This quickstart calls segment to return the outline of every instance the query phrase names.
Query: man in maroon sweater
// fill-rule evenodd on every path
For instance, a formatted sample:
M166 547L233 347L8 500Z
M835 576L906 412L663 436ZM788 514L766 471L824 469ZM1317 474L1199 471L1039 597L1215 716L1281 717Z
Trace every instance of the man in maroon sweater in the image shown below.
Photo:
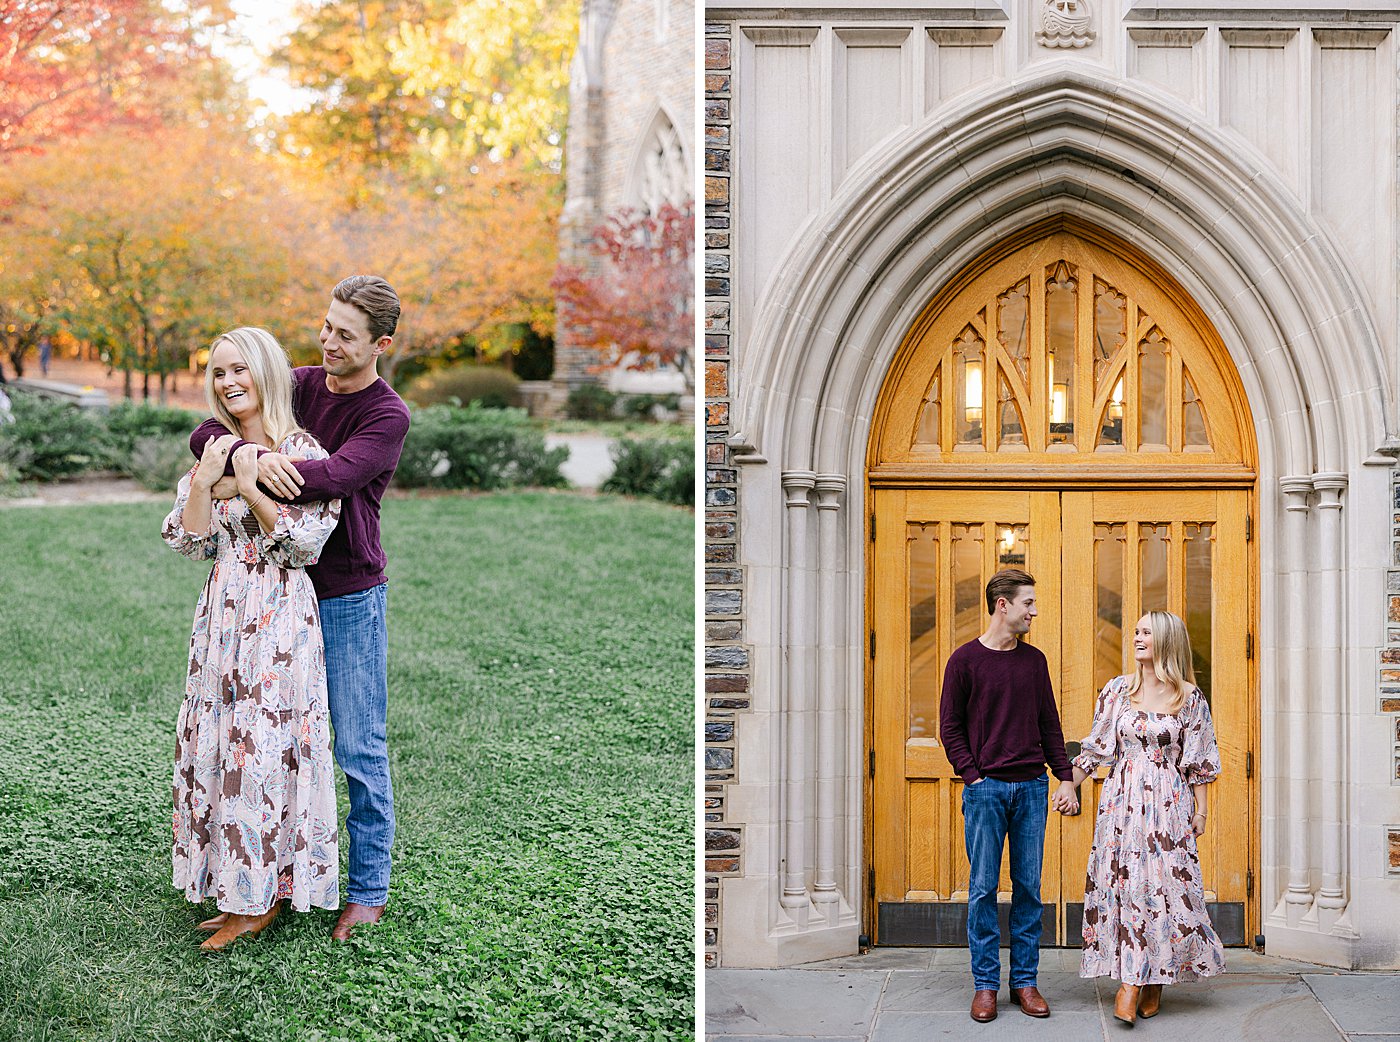
M326 460L294 460L280 453L262 450L258 459L259 485L272 497L289 503L341 499L340 521L322 550L319 562L307 569L318 595L326 656L328 696L337 761L346 775L351 807L345 824L350 838L347 901L332 935L344 941L357 924L378 921L387 902L394 817L387 748L387 652L385 555L380 544L379 505L396 467L410 423L408 407L377 373L377 358L392 342L400 311L399 298L384 279L371 276L352 276L336 285L320 334L323 365L294 369L293 409L299 422L331 454ZM202 424L191 437L191 450L199 458L208 439L229 433L213 419ZM227 479L214 489L216 497L229 498L237 492Z
M1044 654L1022 640L1036 614L1034 578L1023 570L1007 569L995 573L984 590L990 621L984 634L953 651L946 666L940 706L940 734L950 763L964 783L962 798L966 847L970 865L967 930L975 992L970 1013L975 1021L995 1020L1000 977L997 890L1003 851L1009 837L1012 901L1010 916L1011 1000L1030 1016L1047 1017L1051 1011L1036 987L1042 909L1040 886L1047 808L1046 763L1061 782L1053 798L1056 809L1067 810L1074 799L1072 775Z

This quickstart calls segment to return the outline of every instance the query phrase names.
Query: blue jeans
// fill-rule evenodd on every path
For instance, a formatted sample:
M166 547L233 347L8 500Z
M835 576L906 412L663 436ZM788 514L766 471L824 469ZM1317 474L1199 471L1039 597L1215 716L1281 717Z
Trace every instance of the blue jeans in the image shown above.
M1013 885L1010 918L1011 989L1036 985L1040 939L1042 928L1041 874L1048 809L1048 781L1045 775L1026 781L1008 782L985 776L981 782L964 787L962 797L966 847L970 865L967 932L975 990L1000 990L1000 973L997 893L1003 849L1010 837L1010 873Z
M346 897L349 902L376 906L386 904L390 872L390 855L395 825L386 738L387 722L387 582L370 589L320 601L320 615L326 652L329 709L334 732L334 755L346 776L350 807L345 826L349 836L349 870Z

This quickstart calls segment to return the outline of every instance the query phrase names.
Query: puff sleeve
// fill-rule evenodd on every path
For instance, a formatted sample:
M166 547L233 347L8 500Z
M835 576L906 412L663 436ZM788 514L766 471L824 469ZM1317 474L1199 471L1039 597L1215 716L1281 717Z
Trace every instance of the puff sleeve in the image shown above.
M1182 712L1182 772L1189 784L1207 784L1216 780L1222 769L1209 706L1199 688L1193 690Z
M260 550L271 562L290 568L302 568L316 563L323 547L339 520L341 500L334 500L296 504L276 503L278 518L273 530L259 536ZM304 432L296 432L283 441L279 450L289 456L302 459L326 459L329 455L314 438Z
M183 514L191 492L193 476L198 465L190 469L178 483L176 500L173 509L166 517L162 526L162 538L174 551L195 560L209 560L217 555L219 536L217 526L211 521L209 533L193 534L186 531L182 524Z
M1091 733L1082 740L1080 753L1072 759L1072 765L1091 775L1099 765L1112 765L1119 756L1117 728L1118 718L1122 711L1122 704L1127 685L1125 677L1118 677L1106 684L1097 699Z

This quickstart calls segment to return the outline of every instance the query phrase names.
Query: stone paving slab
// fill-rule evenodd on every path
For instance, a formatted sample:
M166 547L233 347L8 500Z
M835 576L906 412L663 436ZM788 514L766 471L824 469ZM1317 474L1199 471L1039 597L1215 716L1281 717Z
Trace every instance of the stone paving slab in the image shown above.
M973 993L970 977L948 972L935 971L924 974L901 973L892 974L880 1002L881 1011L957 1012L967 1018ZM1052 1008L1052 1018L1060 1012L1095 1012L1099 1005L1099 996L1094 981L1069 974L1041 972L1037 986ZM1009 1013L1024 1017L1019 1008L1011 1004L1009 990L1005 985L998 992L999 1016Z
M930 1013L893 1011L880 1013L869 1042L960 1042L974 1039L978 1042L1030 1042L1097 1042L1104 1038L1104 1028L1099 1013L1062 1013L1043 1019L1030 1018L1016 1010L1012 1016L1002 1011L994 1021L983 1024L972 1021L967 1013Z
M1302 979L1342 1030L1348 1034L1381 1035L1385 1034L1400 1035L1400 974L1341 975L1337 974L1305 974Z
M835 972L819 974L796 970L716 970L706 973L706 1030L718 1036L752 1034L791 1036L868 1036L876 1007L888 973L867 971Z

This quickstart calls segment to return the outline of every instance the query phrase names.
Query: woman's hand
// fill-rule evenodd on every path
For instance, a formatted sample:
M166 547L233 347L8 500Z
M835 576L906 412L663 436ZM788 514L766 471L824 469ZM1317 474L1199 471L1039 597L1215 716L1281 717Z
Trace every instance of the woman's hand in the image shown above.
M234 452L233 459L235 476L240 494L250 501L259 494L258 485L258 456L257 447L251 443L245 443Z
M1206 815L1202 813L1198 813L1192 816L1191 823L1193 835L1199 837L1204 833L1206 826Z
M192 486L207 493L223 476L229 449L238 439L234 434L226 434L207 442L192 480Z

